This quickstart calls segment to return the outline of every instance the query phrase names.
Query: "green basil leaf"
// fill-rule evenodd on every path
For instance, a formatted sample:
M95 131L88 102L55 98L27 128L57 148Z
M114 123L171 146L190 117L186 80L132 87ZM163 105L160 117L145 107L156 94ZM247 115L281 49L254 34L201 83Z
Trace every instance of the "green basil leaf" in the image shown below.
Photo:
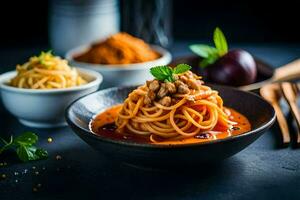
M8 149L12 149L15 150L18 156L21 161L25 162L33 160L37 160L47 158L48 154L46 150L37 147L33 145L38 141L38 137L35 133L29 132L25 132L20 135L14 139L13 140L13 136L11 136L10 141L7 141L1 138L0 138L4 144L5 145L0 148L0 154L4 151Z
M154 67L150 69L151 74L157 79L163 81L167 79L173 75L173 72L171 68L167 66L156 66L158 67Z
M191 51L203 58L207 58L208 57L212 54L214 54L218 52L219 51L215 48L207 45L197 44L193 44L195 45L190 45L189 47Z
M219 59L219 55L217 54L213 55L209 56L211 57L205 58L200 62L200 67L204 68L208 66L209 65L213 64Z
M15 144L17 143L21 145L25 145L30 146L36 143L38 139L38 137L35 133L29 132L25 132L23 133L17 137L15 138L14 143Z
M41 148L37 148L39 149L36 149L35 154L38 159L43 159L48 157L48 152L45 150Z
M192 67L190 65L184 64L180 64L178 65L173 69L173 73L176 74L180 74L185 73L185 72L190 70Z
M163 73L168 76L172 76L173 74L173 69L171 67L167 66L162 66L164 67L160 68Z
M213 37L213 38L215 45L221 56L227 53L228 51L228 45L225 37L223 33L220 28L217 27L214 32Z
M30 147L22 145L20 145L17 149L16 151L19 158L21 160L24 162L26 162L34 160L38 160L43 159L48 157L48 155L47 151L40 148L36 148L35 146L30 146Z
M171 77L167 77L164 81L165 82L174 82L176 80L172 77L174 76L169 76Z
M34 153L36 150L36 148L34 147L27 147L24 145L20 145L17 149L16 151L18 156L21 161L26 162L30 161L34 157Z

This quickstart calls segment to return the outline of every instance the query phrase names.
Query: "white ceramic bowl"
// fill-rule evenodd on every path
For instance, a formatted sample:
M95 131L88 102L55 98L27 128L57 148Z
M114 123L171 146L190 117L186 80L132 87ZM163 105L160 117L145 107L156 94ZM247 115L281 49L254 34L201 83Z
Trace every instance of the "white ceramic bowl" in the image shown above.
M80 75L89 82L83 85L64 89L25 89L13 87L8 85L9 80L16 76L16 72L14 71L8 72L0 75L0 84L2 101L6 109L13 115L18 118L21 123L27 126L41 128L57 127L66 125L64 114L65 108L72 102L78 98L93 92L97 91L103 79L101 74L90 70L82 69L77 68Z
M93 70L99 72L103 75L104 79L101 88L105 88L118 86L125 85L136 85L143 84L145 81L153 78L150 73L149 70L151 67L170 64L171 58L171 54L166 50L158 46L150 46L159 53L161 54L161 57L155 60L141 63L127 64L106 65L102 64L96 64L80 62L74 60L74 56L79 55L87 51L91 47L88 45L83 45L85 46L80 46L67 52L66 56L65 56L68 61L69 59L70 64L76 66Z

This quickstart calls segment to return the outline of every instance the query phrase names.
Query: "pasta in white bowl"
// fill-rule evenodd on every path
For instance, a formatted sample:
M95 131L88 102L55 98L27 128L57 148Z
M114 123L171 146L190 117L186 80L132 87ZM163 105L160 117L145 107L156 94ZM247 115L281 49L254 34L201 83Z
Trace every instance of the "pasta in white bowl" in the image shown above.
M56 127L66 125L64 117L64 110L70 103L80 97L93 92L97 90L102 82L102 75L97 72L89 70L60 65L58 66L50 66L40 70L41 67L36 63L31 60L28 62L35 65L31 67L28 63L23 65L17 66L17 71L6 72L6 73L0 75L0 84L2 101L7 110L13 115L17 117L21 123L27 126L43 128ZM52 57L50 62L54 62ZM35 59L40 57L32 57Z
M52 89L67 88L82 85L87 83L87 81L79 75L77 69L68 65L68 61L57 56L55 56L49 51L47 52L43 52L38 56L34 56L29 59L29 61L21 65L17 65L16 69L17 75L10 81L10 85L16 87L20 88L35 89Z

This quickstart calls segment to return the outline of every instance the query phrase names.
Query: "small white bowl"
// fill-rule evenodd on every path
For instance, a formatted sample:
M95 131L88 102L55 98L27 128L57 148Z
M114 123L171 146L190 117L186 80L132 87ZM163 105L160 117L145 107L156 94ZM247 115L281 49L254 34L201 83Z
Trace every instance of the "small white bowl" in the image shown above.
M63 126L67 125L64 118L64 112L66 107L72 102L80 97L88 94L97 91L103 79L101 74L90 70L77 68L79 75L89 82L83 85L64 89L26 89L13 87L8 85L9 80L16 76L16 71L11 71L0 75L0 85L2 101L6 109L13 115L18 118L21 123L30 127L47 128Z
M80 46L67 52L65 56L69 61L71 65L77 66L88 69L94 70L101 73L104 78L103 84L100 86L103 88L113 87L117 86L126 85L135 85L144 84L145 80L154 79L151 75L149 70L151 67L165 65L169 64L171 61L171 54L166 50L158 46L153 45L150 47L162 55L156 60L140 63L128 64L117 64L113 65L97 64L74 61L74 57L83 53L87 51L90 47L90 45L83 45L85 46Z

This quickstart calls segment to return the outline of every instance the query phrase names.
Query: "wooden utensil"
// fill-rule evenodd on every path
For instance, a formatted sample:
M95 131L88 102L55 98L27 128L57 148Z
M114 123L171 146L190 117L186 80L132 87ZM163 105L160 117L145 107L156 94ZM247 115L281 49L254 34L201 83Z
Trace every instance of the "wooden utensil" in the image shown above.
M283 113L281 109L279 104L279 100L280 100L282 95L281 92L279 84L268 84L260 89L260 93L262 97L268 101L273 107L275 111L277 118L278 123L281 130L283 144L289 144L291 139L290 138L289 128L288 127L287 122Z
M287 81L295 80L300 78L300 59L298 59L288 64L281 67L275 69L273 76L271 78L264 81L263 81L248 85L239 87L241 89L247 91L254 90L258 89L267 84L271 83Z
M284 82L280 84L283 95L287 102L289 106L293 116L295 119L297 126L296 142L299 144L300 144L300 114L297 103L297 94L295 91L295 89L294 84L288 82Z

